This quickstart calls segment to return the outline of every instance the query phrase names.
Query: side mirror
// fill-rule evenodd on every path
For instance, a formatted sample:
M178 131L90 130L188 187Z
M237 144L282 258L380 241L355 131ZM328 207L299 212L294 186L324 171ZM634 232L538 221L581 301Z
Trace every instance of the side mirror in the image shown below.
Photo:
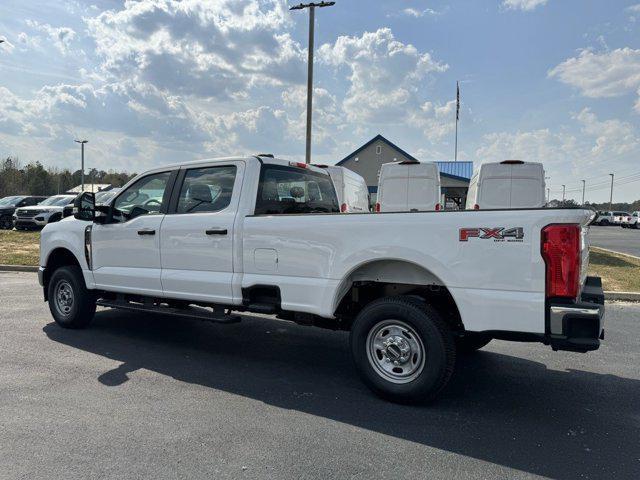
M83 192L75 198L73 205L73 214L75 219L86 221L93 221L95 217L95 194L91 192Z

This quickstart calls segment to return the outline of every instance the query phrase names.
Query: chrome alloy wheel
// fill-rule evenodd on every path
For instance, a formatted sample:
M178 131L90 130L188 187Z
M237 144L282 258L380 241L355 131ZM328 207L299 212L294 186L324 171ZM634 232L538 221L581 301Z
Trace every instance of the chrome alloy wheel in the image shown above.
M55 302L57 310L63 315L67 316L70 314L73 307L74 299L74 295L73 290L70 284L67 280L62 279L56 284L55 291Z
M421 374L425 364L425 349L422 341L412 326L401 321L389 319L379 322L371 329L367 337L367 356L370 364L379 375L386 380L398 384L409 383Z

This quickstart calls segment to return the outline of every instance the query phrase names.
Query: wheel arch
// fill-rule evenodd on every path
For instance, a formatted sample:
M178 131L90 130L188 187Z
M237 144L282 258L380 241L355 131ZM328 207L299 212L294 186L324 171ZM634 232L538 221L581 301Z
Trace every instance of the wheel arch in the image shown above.
M64 266L75 265L82 268L81 264L74 254L68 249L64 247L56 247L48 254L45 265L45 269L43 279L43 284L45 300L48 300L48 287L50 279L54 271L59 268Z
M337 288L333 306L334 316L346 319L345 325L349 325L364 306L377 298L394 295L407 295L416 297L429 304L437 310L453 330L459 331L464 329L459 309L451 293L439 276L430 270L410 260L396 258L366 261L354 267L343 279Z

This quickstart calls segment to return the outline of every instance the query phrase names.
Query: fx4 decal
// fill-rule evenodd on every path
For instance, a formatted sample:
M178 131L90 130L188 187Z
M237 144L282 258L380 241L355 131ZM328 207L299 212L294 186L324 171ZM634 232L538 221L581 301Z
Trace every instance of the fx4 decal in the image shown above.
M459 242L465 242L469 241L469 238L492 239L496 242L502 241L513 242L522 242L524 238L524 231L523 227L506 228L502 227L481 227L477 228L461 228L459 231Z

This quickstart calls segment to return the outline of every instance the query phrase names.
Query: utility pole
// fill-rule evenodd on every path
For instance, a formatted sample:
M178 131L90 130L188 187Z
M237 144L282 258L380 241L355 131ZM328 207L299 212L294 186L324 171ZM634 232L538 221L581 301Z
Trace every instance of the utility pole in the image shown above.
M551 188L547 187L547 203L549 203L550 199L550 189Z
M88 143L88 140L77 140L76 138L75 142L81 144L81 191L84 191L84 148L86 143Z
M586 182L583 178L583 180L581 180L583 184L582 195L582 205L584 205L585 201L585 192Z
M562 200L563 205L564 205L565 199L565 194L566 186L564 185L562 185L563 189Z
M458 123L459 119L460 101L460 96L459 83L457 80L456 85L456 113L455 136L455 146L454 161L457 162L458 140Z
M611 212L612 206L613 186L614 178L614 173L610 173L609 175L611 176L611 185L610 196L609 209Z
M301 4L290 7L290 10L301 10L309 7L309 26L308 61L307 97L306 128L306 144L305 161L308 165L311 160L312 115L313 76L314 37L315 8L329 7L335 5L334 1L325 2L324 0L318 3Z

